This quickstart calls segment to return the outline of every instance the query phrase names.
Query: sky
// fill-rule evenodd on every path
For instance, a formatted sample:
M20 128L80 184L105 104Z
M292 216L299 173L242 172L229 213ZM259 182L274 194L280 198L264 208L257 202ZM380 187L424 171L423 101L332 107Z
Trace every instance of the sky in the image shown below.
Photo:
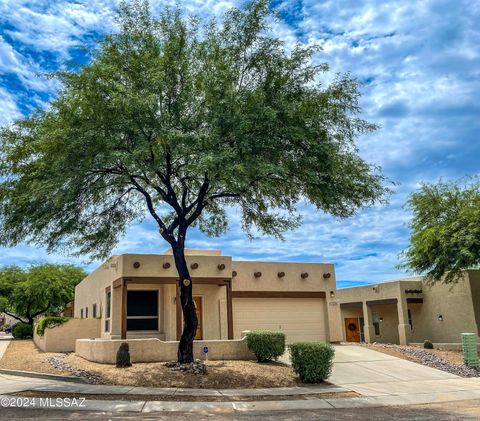
M479 173L480 145L480 24L480 2L456 0L445 1L339 0L273 0L270 6L279 12L280 19L272 24L272 31L289 46L297 42L319 44L324 48L313 60L329 63L332 74L349 72L361 82L363 117L382 126L379 130L358 139L359 152L363 158L382 167L385 175L396 183L389 204L362 210L347 220L337 220L308 205L300 206L304 222L297 230L285 233L285 242L266 237L249 240L241 229L240 218L235 209L229 210L230 230L220 238L208 238L193 230L186 245L191 248L216 248L238 260L334 262L339 286L366 284L410 275L396 268L401 260L399 253L408 245L409 231L407 226L410 215L404 205L409 195L423 182L434 182L440 179L458 179L466 175ZM80 45L92 43L104 34L115 30L114 14L117 0L0 0L0 126L29 114L38 107L45 107L60 87L56 82L45 77L45 73L58 69L67 61L85 59ZM89 271L100 263L51 253L33 245L21 244L12 248L0 248L0 266L15 264L24 266L44 262L70 262L84 266ZM162 253L168 246L159 236L155 224L147 219L131 225L113 253ZM245 5L243 1L188 0L178 2L184 11L205 19L214 16L221 17L229 7ZM153 11L158 10L167 2L151 0Z

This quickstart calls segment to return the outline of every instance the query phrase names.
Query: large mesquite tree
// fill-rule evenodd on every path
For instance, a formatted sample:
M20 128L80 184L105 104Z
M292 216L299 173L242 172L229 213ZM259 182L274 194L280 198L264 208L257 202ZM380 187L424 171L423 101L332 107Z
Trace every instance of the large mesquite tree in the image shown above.
M0 240L5 246L25 241L98 257L107 255L131 221L150 215L155 220L162 238L171 246L179 277L184 323L178 354L179 362L192 362L197 319L192 294L192 283L184 253L188 229L194 226L209 235L218 235L227 229L227 207L234 206L240 209L245 230L255 229L266 234L277 236L300 223L294 207L301 201L309 202L319 209L338 217L348 217L361 207L373 204L384 195L383 175L359 157L354 142L358 135L374 129L373 125L359 118L359 93L356 81L347 75L339 76L326 86L318 80L328 66L312 64L311 57L319 48L299 45L289 52L282 42L270 33L266 23L271 14L265 0L255 0L244 10L232 9L227 12L221 25L211 22L202 27L194 18L184 19L178 10L165 10L158 18L152 17L147 2L137 1L121 4L118 17L119 31L106 37L92 54L91 61L82 67L55 73L63 87L49 107L1 131Z

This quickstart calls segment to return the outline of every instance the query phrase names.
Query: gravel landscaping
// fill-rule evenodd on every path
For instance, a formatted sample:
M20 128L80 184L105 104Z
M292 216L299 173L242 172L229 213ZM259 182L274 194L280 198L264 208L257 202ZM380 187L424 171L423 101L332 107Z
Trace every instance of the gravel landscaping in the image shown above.
M369 344L365 346L371 349L415 362L463 377L480 377L480 371L476 369L468 367L463 364L463 357L461 351L447 351L435 349L431 350L421 348L413 346L403 346L392 344L377 344Z
M183 371L184 367L177 367L177 363L138 363L126 368L117 368L113 365L94 363L79 357L72 353L46 353L39 350L31 340L15 340L10 343L4 356L0 361L0 368L80 377L92 384L123 385L130 386L196 388L213 389L286 387L302 385L290 367L281 362L259 363L255 361L219 361L197 362L188 367L189 371Z

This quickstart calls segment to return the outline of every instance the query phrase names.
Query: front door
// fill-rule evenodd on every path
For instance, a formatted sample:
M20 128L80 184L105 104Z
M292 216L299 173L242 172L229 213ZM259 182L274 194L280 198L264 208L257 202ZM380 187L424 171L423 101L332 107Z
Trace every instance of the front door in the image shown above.
M346 342L360 342L360 329L359 322L358 318L345 318L345 326L346 338Z
M197 319L198 319L198 324L196 333L195 340L202 340L203 338L203 314L202 297L200 296L194 296L193 298L195 303Z

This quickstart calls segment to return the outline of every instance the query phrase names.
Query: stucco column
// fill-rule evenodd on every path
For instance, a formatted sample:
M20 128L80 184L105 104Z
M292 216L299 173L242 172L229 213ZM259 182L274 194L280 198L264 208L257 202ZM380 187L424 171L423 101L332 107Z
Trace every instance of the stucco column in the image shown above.
M411 339L411 330L408 317L408 309L406 299L401 293L400 297L397 303L398 319L399 345L408 345Z
M122 288L118 287L114 288L112 285L111 294L111 302L110 325L110 335L111 339L121 339L121 331L122 327L121 322L121 314Z
M364 331L364 335L365 343L372 343L375 336L374 332L373 319L372 314L371 307L367 305L365 301L363 303Z

